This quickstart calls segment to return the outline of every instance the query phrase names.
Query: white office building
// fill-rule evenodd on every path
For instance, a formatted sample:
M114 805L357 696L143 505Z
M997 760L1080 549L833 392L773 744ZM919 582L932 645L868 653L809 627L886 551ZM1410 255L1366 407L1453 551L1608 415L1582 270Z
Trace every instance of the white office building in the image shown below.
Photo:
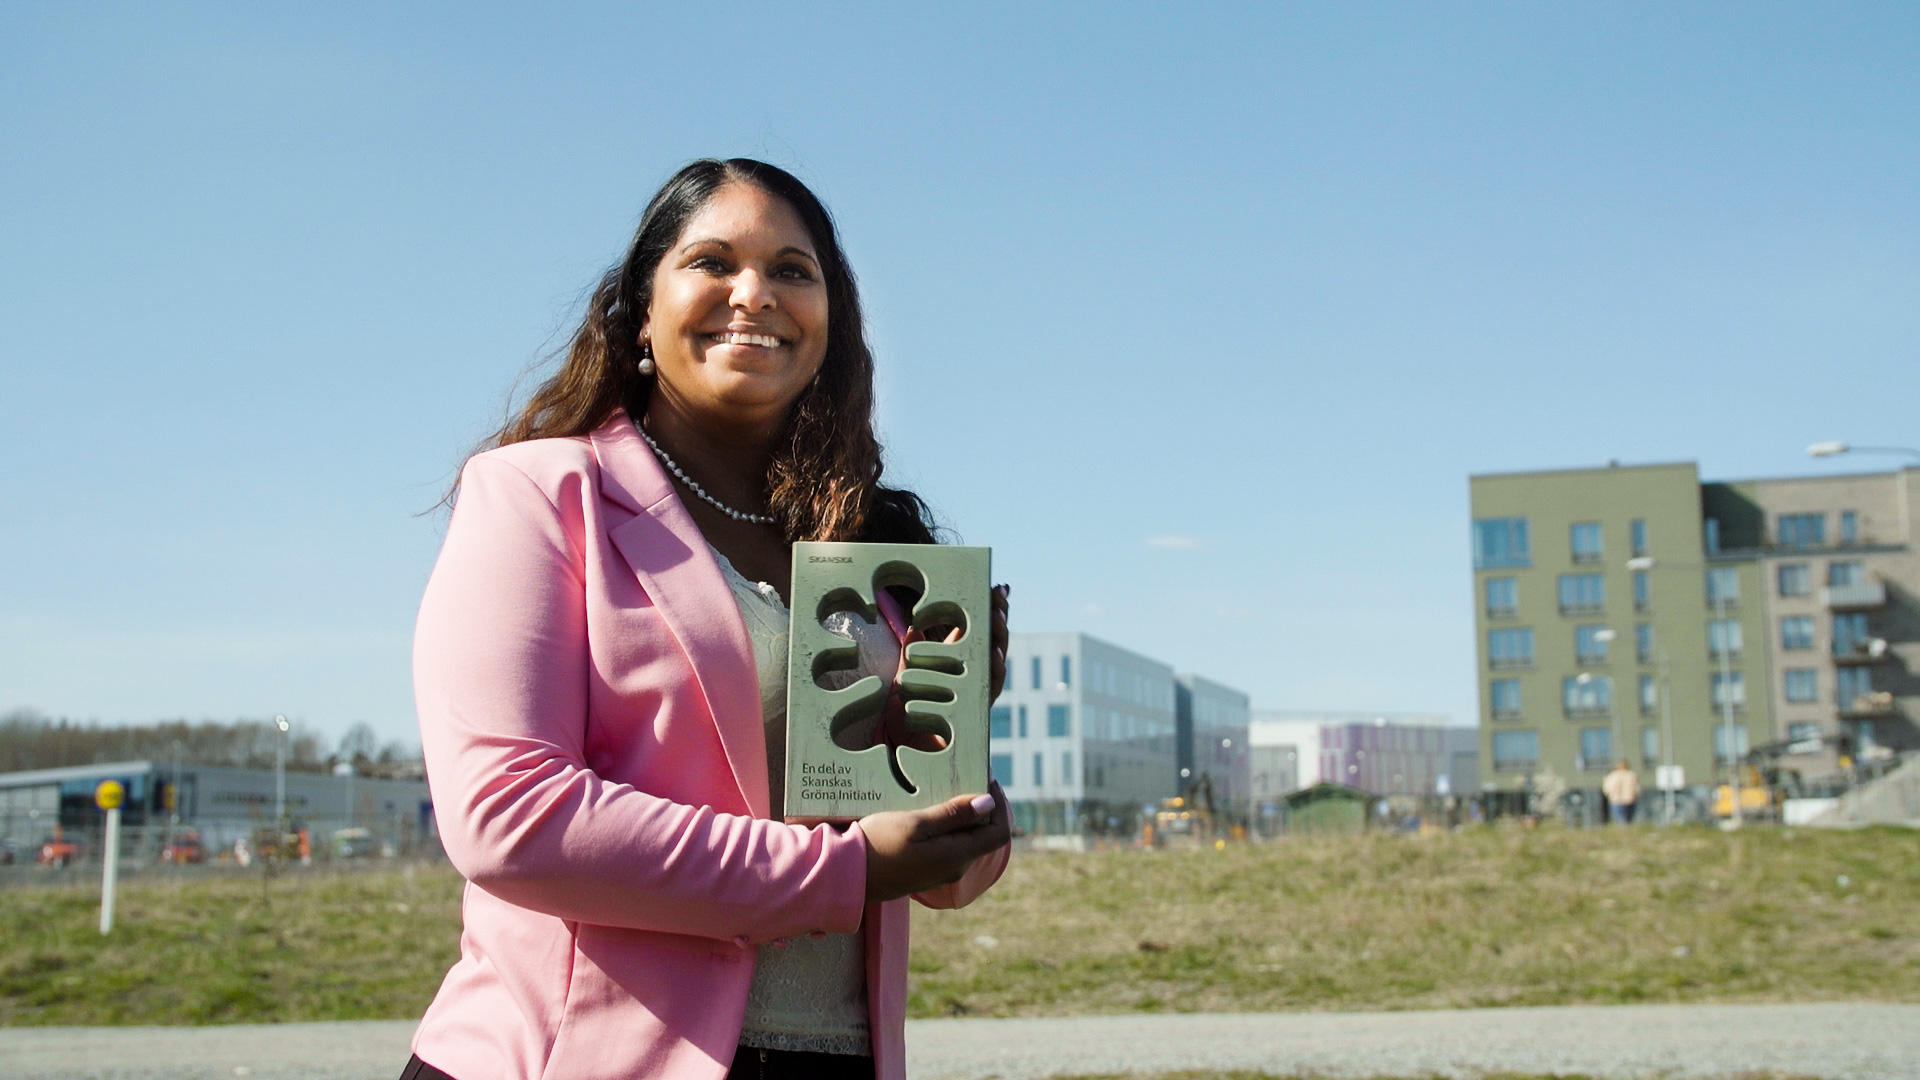
M991 768L1012 803L1016 825L1031 835L1133 835L1143 808L1178 793L1174 670L1165 664L1078 632L1013 634L1010 641L1008 683L991 715Z

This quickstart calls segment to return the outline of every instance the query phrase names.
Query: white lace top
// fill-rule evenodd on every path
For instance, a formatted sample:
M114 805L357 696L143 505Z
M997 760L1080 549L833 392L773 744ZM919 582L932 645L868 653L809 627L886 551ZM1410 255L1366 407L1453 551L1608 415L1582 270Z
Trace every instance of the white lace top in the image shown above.
M798 938L758 948L740 1043L747 1047L871 1056L863 937L859 932ZM777 590L768 583L750 581L716 550L714 554L733 592L751 639L759 684L768 755L769 792L775 813L783 804L789 613Z

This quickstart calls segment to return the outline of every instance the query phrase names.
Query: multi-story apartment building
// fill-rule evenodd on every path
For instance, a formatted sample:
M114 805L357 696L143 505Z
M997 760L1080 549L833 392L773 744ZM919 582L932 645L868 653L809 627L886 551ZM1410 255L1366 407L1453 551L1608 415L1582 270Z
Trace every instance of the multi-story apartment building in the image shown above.
M1032 835L1095 834L1131 835L1137 828L1141 808L1177 793L1175 673L1170 666L1081 633L1014 633L1009 642L1008 683L991 714L991 766L1012 804L1016 824Z
M1246 818L1250 780L1249 732L1250 698L1243 692L1196 675L1180 673L1175 681L1176 753L1179 780L1183 789L1204 780L1211 792L1214 807L1237 820Z
M1338 783L1382 796L1421 796L1470 793L1477 788L1478 736L1474 729L1449 726L1443 715L1265 710L1254 713L1249 733L1253 757L1252 794L1256 803L1270 802L1295 790L1323 782Z
M1613 760L1624 757L1643 770L1668 762L1682 766L1689 786L1710 783L1732 755L1769 742L1789 766L1810 774L1832 768L1838 752L1919 743L1911 719L1920 703L1920 622L1913 598L1920 588L1914 517L1920 497L1920 472L1702 484L1692 463L1478 476L1471 479L1477 644L1485 788L1516 792L1552 773L1574 788L1595 788Z

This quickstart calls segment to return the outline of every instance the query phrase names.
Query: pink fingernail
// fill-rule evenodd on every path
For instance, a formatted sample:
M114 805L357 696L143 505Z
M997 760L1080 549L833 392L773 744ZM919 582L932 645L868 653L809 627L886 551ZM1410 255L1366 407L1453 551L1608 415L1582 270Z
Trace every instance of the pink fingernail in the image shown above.
M996 803L991 795L984 794L975 797L970 804L972 810L979 816L984 817L990 815Z

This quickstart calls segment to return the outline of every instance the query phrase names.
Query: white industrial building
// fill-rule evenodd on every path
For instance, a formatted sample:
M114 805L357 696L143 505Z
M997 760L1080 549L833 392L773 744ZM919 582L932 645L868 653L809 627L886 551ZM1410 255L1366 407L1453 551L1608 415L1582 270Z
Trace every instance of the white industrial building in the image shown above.
M129 834L122 848L128 858L156 857L174 828L196 830L209 853L230 849L235 841L271 825L280 804L294 829L306 829L317 846L339 828L367 829L375 850L402 853L437 844L432 808L425 779L390 779L290 771L284 774L284 797L273 770L135 760L0 774L0 837L21 859L28 859L56 833L81 844L83 856L98 857L97 835L105 818L94 802L94 791L103 780L117 780L126 790L121 819Z

